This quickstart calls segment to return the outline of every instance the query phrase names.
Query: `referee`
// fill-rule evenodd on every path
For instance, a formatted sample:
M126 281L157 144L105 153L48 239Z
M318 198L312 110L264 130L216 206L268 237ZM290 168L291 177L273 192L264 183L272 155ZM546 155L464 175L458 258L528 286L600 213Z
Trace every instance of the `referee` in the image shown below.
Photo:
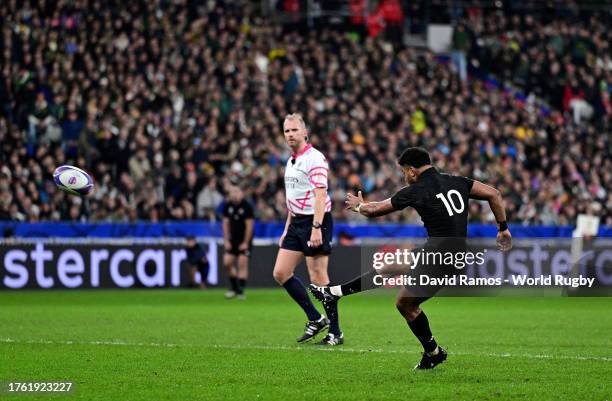
M329 285L328 260L330 256L333 225L331 213L331 200L327 192L328 163L323 154L307 142L308 134L302 117L298 114L288 114L283 125L285 139L293 153L285 168L285 186L288 215L284 232L279 241L279 249L273 273L275 279L302 309L308 318L304 333L297 342L306 342L311 340L319 333L329 327L328 334L319 344L335 346L344 343L338 320L337 304L333 302L324 303L324 307L329 319L320 313L313 304L302 281L293 274L296 267L305 257L311 283L320 286Z
M226 295L227 299L237 298L242 300L246 299L244 292L246 287L246 283L248 278L248 266L252 248L252 244L254 221L254 211L249 202L244 199L244 194L241 188L235 185L229 187L229 195L223 207L224 260L224 264L228 272L230 288Z

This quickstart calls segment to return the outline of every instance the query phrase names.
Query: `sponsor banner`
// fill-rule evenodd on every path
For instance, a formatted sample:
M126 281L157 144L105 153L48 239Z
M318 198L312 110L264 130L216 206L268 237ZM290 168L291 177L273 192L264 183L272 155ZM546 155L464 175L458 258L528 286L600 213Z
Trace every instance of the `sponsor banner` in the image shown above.
M62 288L69 289L106 288L147 288L180 287L188 286L190 282L190 274L186 259L187 255L182 243L170 244L159 243L131 244L125 240L122 244L98 242L94 244L77 243L71 244L40 241L25 243L13 241L0 244L0 289L43 289ZM213 285L218 282L217 247L215 241L209 241L208 257L210 266L208 279Z
M52 239L46 240L11 240L0 243L0 290L33 289L145 288L184 287L190 286L190 273L183 241L171 239L160 240L151 238L134 240L127 239L65 240ZM248 287L277 287L272 272L278 250L278 246L254 246L250 260ZM347 281L359 275L359 253L355 254L356 247L339 247L334 250L330 263L330 278L337 282ZM212 237L202 241L208 245L209 274L207 280L211 286L227 286L227 271L223 264L223 250ZM306 266L303 262L296 269L296 275L309 282ZM195 274L197 282L201 280L199 272Z
M609 295L612 288L612 241L605 239L590 241L563 239L526 239L515 241L512 250L505 252L498 251L492 239L471 240L465 249L457 250L458 245L452 242L427 248L430 254L422 252L422 238L393 244L375 245L335 246L329 260L329 276L332 284L340 284L370 272L381 273L378 277L368 276L363 288L396 287L412 286L417 278L424 288L435 287L436 295L458 295L447 289L461 289L460 295L496 295L495 291L502 288L520 288L527 289L556 288L577 295ZM83 241L49 240L27 242L16 240L0 243L0 290L16 289L89 288L146 288L187 287L190 283L190 274L182 241L155 239L135 242L130 239ZM278 287L272 276L278 249L275 245L254 246L250 260L248 287ZM208 278L209 284L226 287L227 279L223 250L213 238L206 239L210 268ZM429 265L442 264L453 269L450 273L445 271L424 271L409 268L414 260L423 262L429 260ZM306 266L302 262L295 272L305 283L309 282ZM405 277L417 277L411 282ZM444 290L437 292L439 286Z

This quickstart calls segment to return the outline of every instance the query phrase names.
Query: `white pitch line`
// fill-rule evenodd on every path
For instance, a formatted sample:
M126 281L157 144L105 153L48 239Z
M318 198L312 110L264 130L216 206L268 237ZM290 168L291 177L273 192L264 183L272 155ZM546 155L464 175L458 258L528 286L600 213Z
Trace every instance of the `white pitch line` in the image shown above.
M419 352L406 350L364 349L358 349L342 347L315 347L250 345L228 345L186 344L165 343L151 342L147 343L141 342L129 342L118 340L106 341L102 340L98 341L82 341L78 340L74 341L68 340L61 341L53 340L17 340L9 338L0 338L0 343L31 344L70 345L96 345L119 346L154 347L172 348L183 347L191 347L221 349L243 349L281 351L308 351L331 352L361 353L365 354L370 353L393 354L419 354ZM612 357L602 356L573 356L563 355L529 354L493 353L483 353L459 352L451 350L448 354L462 356L475 356L497 358L522 358L533 359L590 360L612 362Z

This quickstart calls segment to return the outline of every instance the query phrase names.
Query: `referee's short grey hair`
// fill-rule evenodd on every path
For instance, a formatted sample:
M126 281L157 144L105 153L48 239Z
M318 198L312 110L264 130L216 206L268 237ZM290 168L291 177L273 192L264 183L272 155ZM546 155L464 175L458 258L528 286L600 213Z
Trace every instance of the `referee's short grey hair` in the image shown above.
M287 115L286 114L284 121L291 120L297 120L301 129L306 129L306 125L300 113L292 113Z

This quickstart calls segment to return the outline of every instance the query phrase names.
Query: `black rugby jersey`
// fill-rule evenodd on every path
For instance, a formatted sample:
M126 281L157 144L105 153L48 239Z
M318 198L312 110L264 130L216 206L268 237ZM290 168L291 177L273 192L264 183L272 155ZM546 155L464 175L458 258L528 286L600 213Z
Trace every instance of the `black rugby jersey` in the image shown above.
M422 173L414 184L403 188L391 197L391 203L395 210L401 210L407 207L413 207L421 217L429 237L459 237L463 238L467 237L468 207L469 196L474 180L464 177L439 173L433 166Z
M230 242L237 244L244 240L246 225L246 219L254 219L254 211L249 202L243 199L240 203L236 204L228 201L224 204L223 211L223 216L229 219L230 233Z

